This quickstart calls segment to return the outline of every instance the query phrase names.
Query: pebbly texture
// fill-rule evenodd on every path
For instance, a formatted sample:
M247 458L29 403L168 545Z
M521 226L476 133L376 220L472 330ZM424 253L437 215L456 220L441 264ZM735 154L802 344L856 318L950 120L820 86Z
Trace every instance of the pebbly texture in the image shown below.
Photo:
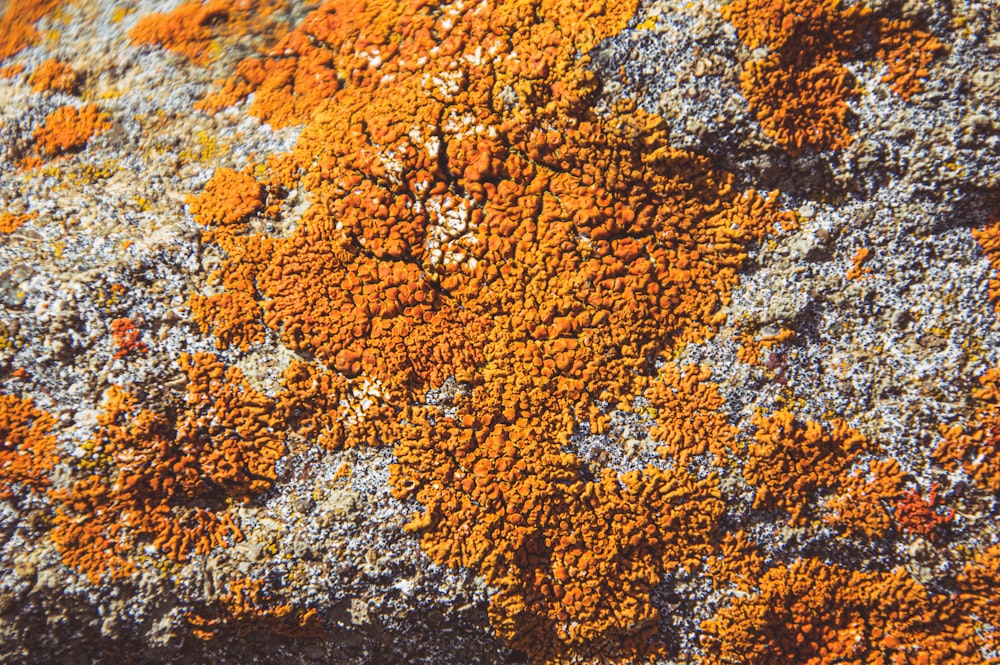
M115 3L17 0L0 13L0 661L15 663L582 663L989 662L1000 654L998 493L1000 489L1000 78L1000 13L991 1L825 1L440 2L247 0Z

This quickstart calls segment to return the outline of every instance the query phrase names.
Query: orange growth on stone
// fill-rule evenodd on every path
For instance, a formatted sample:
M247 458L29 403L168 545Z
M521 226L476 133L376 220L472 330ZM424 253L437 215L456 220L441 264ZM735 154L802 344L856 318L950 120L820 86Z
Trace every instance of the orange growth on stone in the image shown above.
M215 547L224 547L243 536L231 518L228 501L244 501L268 489L276 478L275 463L285 453L284 431L275 425L274 404L247 384L238 369L227 369L210 354L182 355L179 362L188 379L186 400L155 411L141 407L137 398L115 386L109 389L95 436L84 447L89 455L79 464L90 473L67 489L52 492L57 507L53 535L65 563L87 574L96 584L103 576L117 577L131 574L135 569L135 556L143 548L151 548L171 560L180 561L193 552L204 553Z
M79 80L79 76L69 64L54 58L49 58L37 66L29 77L28 81L32 85L34 92L57 92L72 93L76 90Z
M0 233L9 234L14 232L26 222L36 218L38 213L29 213L17 215L8 211L0 214Z
M906 101L923 89L922 79L928 77L930 62L946 48L938 39L929 33L915 28L912 21L881 19L878 24L878 57L886 64L888 69L883 79L897 95Z
M748 483L757 488L753 507L788 512L791 525L804 527L812 516L820 516L830 525L845 533L877 537L885 533L892 523L884 502L892 501L899 493L903 474L897 462L891 459L861 463L862 454L874 452L874 446L842 420L836 419L827 427L813 421L798 422L789 411L779 411L769 416L755 415L756 434L746 453L743 473Z
M980 488L993 494L1000 493L1000 368L991 368L979 379L980 387L972 392L976 405L974 414L967 422L943 428L943 438L934 452L934 459L948 470L963 470Z
M149 14L141 18L128 34L134 45L155 45L177 53L200 65L206 65L213 60L222 41L248 35L258 36L269 33L275 29L275 22L270 19L275 10L284 4L279 0L238 0L234 2L226 0L188 0L169 12Z
M240 263L250 263L260 260L270 252L270 244L267 239L239 238L247 229L246 219L264 208L265 188L248 174L220 167L208 182L200 195L189 197L188 204L195 221L211 229L202 234L206 241L215 242L231 256L226 269L212 275L211 279L221 279L226 292L206 296L197 294L191 295L190 304L195 320L204 332L215 332L219 347L224 348L232 344L244 350L264 339L264 330L260 321L262 313L260 306L254 300L255 287L253 273L240 267Z
M758 578L756 593L744 593L702 625L706 665L736 664L771 665L798 663L829 665L837 663L894 663L967 665L986 662L976 650L977 637L974 624L947 595L933 594L901 569L889 572L864 572L805 558L790 565L779 565Z
M320 621L319 614L316 609L298 610L287 604L277 604L264 589L264 581L244 578L229 583L227 591L219 596L214 611L188 614L187 619L195 636L206 641L213 640L222 629L240 637L259 632L296 639L325 637L325 631Z
M651 382L645 393L647 399L656 412L656 426L651 429L649 435L663 444L657 450L665 457L686 465L690 460L691 456L711 452L717 463L722 464L736 448L735 439L736 428L729 423L722 409L724 401L715 384L709 381L711 374L706 367L694 368L683 374L674 364L667 364L660 371L659 380Z
M19 62L12 65L0 67L0 79L11 79L23 73L24 69L24 64Z
M0 500L14 496L13 488L20 484L36 492L50 486L49 474L54 468L57 459L56 452L57 441L53 431L56 421L52 416L36 408L32 399L0 394Z
M868 248L858 248L852 259L852 266L845 275L848 280L858 280L870 274L872 270L871 267L864 265L871 255L871 250Z
M135 326L134 322L129 318L119 318L112 321L111 326L113 340L117 348L114 358L123 358L134 352L135 353L144 354L149 351L148 346L140 339L142 333Z
M61 4L62 0L10 0L6 4L6 9L0 17L0 61L12 56L27 46L35 44L41 37L34 27L34 23Z
M994 273L989 282L989 299L1000 313L1000 208L993 215L990 222L981 228L972 229L972 234L982 249Z
M767 0L735 0L722 7L722 16L736 27L740 38L749 49L768 48L765 55L747 62L741 74L741 85L750 107L765 132L783 146L796 152L808 147L820 149L840 149L853 140L848 125L848 102L859 95L854 80L844 63L858 58L858 48L869 39L878 45L878 56L890 66L884 80L905 100L921 89L920 79L926 76L929 63L942 48L940 42L925 32L915 29L911 22L877 19L866 5L859 3L842 8L840 0L789 0L782 2Z
M1000 650L1000 595L996 592L1000 585L1000 543L994 543L976 553L972 561L967 562L957 580L961 605L968 614L978 620L979 629L974 636L981 652L995 654Z
M933 541L938 533L938 528L952 521L955 510L949 509L943 512L939 509L941 505L938 499L937 492L940 487L939 483L933 483L926 499L917 490L909 490L897 503L894 512L895 521L904 531L922 536Z
M702 341L717 331L751 244L795 223L795 215L780 210L776 195L734 191L734 178L703 157L669 147L665 122L624 101L602 118L591 107L599 84L582 54L628 25L636 3L603 6L556 2L409 3L375 0L366 4L326 1L265 57L246 60L206 108L254 96L247 111L274 126L304 124L292 152L267 159L268 210L279 210L282 192L305 192L310 203L292 231L279 237L251 231L242 216L211 213L218 193L204 194L192 211L227 257L219 272L223 293L191 298L197 319L224 344L246 348L270 330L289 349L315 360L290 366L277 401L286 426L330 447L396 441L390 484L397 497L415 497L424 508L409 524L433 561L477 570L495 589L488 612L498 634L542 664L595 658L627 663L662 651L651 592L666 573L698 569L714 547L714 532L723 508L715 476L696 477L679 466L626 473L593 470L565 450L573 435L606 431L610 409L628 410L648 389L660 412L664 454L684 460L704 449L722 455L730 432L717 391L702 370L666 370L654 381L657 368L687 343ZM668 412L676 406L696 420L690 434ZM441 395L447 406L425 405L430 395Z
M48 114L43 125L35 130L33 137L36 143L36 148L41 155L50 157L82 149L91 138L111 127L107 114L99 111L97 106L91 103L81 108L71 105L65 105Z

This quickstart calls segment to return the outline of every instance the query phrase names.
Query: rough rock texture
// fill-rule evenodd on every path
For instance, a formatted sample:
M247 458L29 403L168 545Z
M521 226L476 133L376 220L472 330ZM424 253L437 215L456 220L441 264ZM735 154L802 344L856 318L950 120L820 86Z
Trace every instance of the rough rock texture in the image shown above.
M0 661L7 663L677 663L990 662L1000 655L1000 318L1000 8L991 0L672 1L393 2L15 0L0 6Z

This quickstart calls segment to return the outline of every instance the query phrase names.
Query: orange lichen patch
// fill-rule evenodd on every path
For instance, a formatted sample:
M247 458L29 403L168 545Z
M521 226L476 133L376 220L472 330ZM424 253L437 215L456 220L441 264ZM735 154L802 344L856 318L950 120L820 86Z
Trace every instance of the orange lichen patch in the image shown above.
M833 495L824 498L820 505L820 514L823 522L846 536L874 539L884 536L892 527L891 507L896 501L904 481L904 474L896 459L873 459L858 465L848 474L842 474Z
M43 125L35 130L33 136L38 152L45 156L54 156L83 148L91 138L111 127L107 114L99 111L97 106L92 103L80 108L70 105L63 106L48 114Z
M276 10L284 4L279 0L240 0L233 2L222 0L188 0L167 13L153 13L142 17L128 34L134 45L156 45L180 54L198 64L205 65L210 63L223 41L246 35L268 35L276 29L276 22L270 18Z
M911 21L882 19L878 24L878 58L887 64L888 70L883 77L893 91L906 101L923 90L922 79L927 77L931 61L944 49L944 45L930 33L915 28Z
M794 338L795 334L794 330L781 328L776 334L762 335L759 339L751 332L743 332L736 334L735 338L739 345L736 351L737 359L748 364L759 366L764 363L764 351L772 352L779 345Z
M448 418L433 409L413 409L404 414L410 425L395 452L400 463L392 468L392 487L396 497L415 496L426 508L406 528L421 532L424 549L440 565L472 567L499 591L490 599L490 618L499 635L540 662L575 662L587 654L602 653L608 658L626 660L655 652L658 614L648 595L664 574L682 566L696 570L711 549L710 536L723 509L715 477L699 480L683 471L652 468L619 475L607 469L596 480L583 479L581 462L548 443L554 416L531 404L521 410L523 424L488 427L474 394L454 401L459 414Z
M226 369L210 354L182 355L179 362L188 378L186 404L171 405L162 412L141 408L136 398L115 386L109 389L96 434L87 446L92 473L69 489L52 493L58 506L53 537L66 563L87 574L95 583L105 576L126 576L135 570L134 557L138 546L152 547L171 560L182 560L192 552L203 553L242 537L227 508L228 500L243 501L269 488L276 478L275 463L284 453L284 431L274 426L274 404L251 388L237 369Z
M837 149L850 144L852 137L847 126L848 102L859 94L844 62L858 58L857 51L868 35L879 44L878 53L890 66L885 78L905 100L920 89L920 78L927 75L926 66L943 46L927 33L914 29L910 22L876 19L869 8L859 3L840 9L840 0L788 0L781 2L766 0L734 0L722 8L723 17L735 25L741 40L751 49L767 47L767 54L746 64L741 75L741 85L751 108L765 132L783 146L798 151L806 147Z
M715 384L709 381L711 373L707 367L693 368L683 374L675 364L667 364L660 371L659 380L652 382L644 393L651 407L656 409L656 425L648 433L653 439L663 442L657 451L667 459L673 459L682 464L687 464L692 456L710 452L719 464L723 463L731 452L735 450L735 427L729 423L722 409L724 401Z
M247 173L234 171L228 168L218 168L201 193L189 197L187 201L192 215L199 224L213 227L213 236L224 234L237 234L246 230L244 223L249 216L258 212L263 208L265 193L263 186Z
M736 352L736 356L739 361L752 365L760 365L763 359L762 350L760 343L752 332L743 332L734 336L738 344Z
M0 233L9 234L15 231L26 222L36 218L38 213L29 213L17 215L8 211L0 214Z
M980 378L980 387L972 392L976 402L975 414L965 423L942 428L944 437L934 452L934 459L949 470L962 469L981 488L995 494L1000 492L1000 368L992 368Z
M764 572L764 560L757 547L742 530L734 534L724 533L716 552L708 559L707 568L717 588L734 589L744 592L751 591Z
M860 572L806 558L789 566L781 565L770 570L759 579L757 594L742 596L702 625L706 665L745 663L759 665L786 663L808 663L818 665L838 663L945 663L960 665L984 662L975 649L975 631L972 622L961 616L951 598L932 594L902 569L891 572Z
M16 63L12 65L0 67L0 79L8 79L13 78L23 73L24 69L23 63Z
M865 276L869 275L872 271L871 267L864 265L871 255L871 250L868 248L859 248L856 252L852 259L852 266L845 275L848 280L858 280Z
M61 0L10 0L6 5L6 9L0 18L0 61L15 54L25 47L36 43L40 37L39 33L34 29L34 24L45 15L61 4Z
M114 342L117 348L114 358L123 358L132 353L146 354L150 349L145 343L141 341L141 331L137 329L133 321L128 318L119 318L111 322L111 329Z
M69 64L54 58L50 58L44 61L34 69L28 80L35 92L57 92L74 93L79 81L79 76Z
M380 445L386 440L391 426L398 416L398 409L387 403L379 388L364 379L347 379L342 374L323 370L302 362L294 362L284 372L281 391L277 398L277 404L287 425L298 434L327 448L334 449L349 448L359 444Z
M939 483L933 483L926 499L917 490L909 490L896 505L894 515L896 522L904 531L922 536L933 541L938 533L938 528L951 522L954 516L954 509L940 510L943 505L938 500L937 492L940 487Z
M11 395L0 395L0 500L13 496L13 486L22 485L33 490L41 490L49 485L48 475L54 468L56 461L56 437L52 432L56 422L52 416L36 408L31 398L22 398Z
M205 242L215 242L232 256L227 268L210 276L213 281L221 278L225 292L206 296L196 294L191 297L190 304L195 320L204 332L212 331L216 334L219 346L223 348L233 344L244 350L264 340L264 331L261 321L261 308L254 300L255 287L252 273L238 267L242 263L249 263L262 260L269 251L270 243L256 239L235 239L247 229L246 221L252 215L261 211L264 207L265 193L263 186L246 173L220 167L208 182L200 195L189 197L188 204L195 221L211 228L202 234Z
M981 247L994 273L989 283L989 299L1000 313L1000 209L994 215L994 220L983 227L972 230L973 236Z
M717 331L750 245L796 219L778 208L777 196L734 191L734 178L701 157L668 146L666 122L622 102L607 119L598 117L589 103L599 84L578 55L625 26L636 8L633 1L607 7L566 1L434 3L378 1L367 3L325 2L265 58L245 61L212 104L236 101L254 93L249 112L274 125L305 124L291 153L267 160L269 191L305 190L310 203L293 232L281 237L265 236L213 217L207 231L228 256L221 270L224 292L254 318L237 324L232 304L199 301L200 314L223 343L243 346L262 333L256 316L290 348L316 361L289 367L279 404L294 428L332 447L393 440L398 463L389 478L395 495L419 499L425 510L409 524L435 562L474 568L498 590L490 602L491 621L502 636L540 662L564 662L591 657L624 662L657 651L655 610L648 594L666 572L696 568L714 546L712 532L722 509L715 477L697 479L681 467L592 477L586 465L564 451L574 433L607 429L608 407L628 410L647 389L662 407L664 437L686 461L692 450L722 451L731 428L712 413L722 402L702 371L665 371L652 389L656 368L686 344L703 340ZM681 405L705 431L678 435L666 411ZM418 406L453 378L452 411Z
M883 534L891 525L891 519L883 503L897 497L903 474L895 460L878 460L863 464L860 456L875 451L865 438L839 419L832 421L828 428L814 421L799 423L789 411L779 411L770 416L757 415L753 420L757 428L754 441L748 447L743 470L746 481L757 489L753 507L787 511L791 525L804 526L813 514L820 514L827 523L840 530L875 537Z
M193 629L192 633L200 639L207 641L214 639L223 628L240 636L258 632L292 638L321 638L326 635L316 609L297 610L288 604L277 605L263 589L264 581L253 579L239 579L228 584L228 592L220 595L214 612L192 613L186 617Z
M960 594L960 601L963 609L980 621L980 630L976 631L977 646L985 653L996 654L1000 646L1000 596L996 593L1000 585L1000 543L995 543L976 553L973 560L965 564L964 569L957 581Z

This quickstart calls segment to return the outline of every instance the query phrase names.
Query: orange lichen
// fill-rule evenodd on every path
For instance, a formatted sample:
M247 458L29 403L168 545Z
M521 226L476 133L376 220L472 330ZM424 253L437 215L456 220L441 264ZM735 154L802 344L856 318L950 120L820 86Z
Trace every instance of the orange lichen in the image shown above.
M246 635L252 632L261 632L273 635L296 638L323 638L325 634L316 609L297 610L288 604L277 605L263 588L265 582L255 579L239 579L229 583L227 592L218 596L217 605L213 612L189 613L186 619L193 628L192 633L200 639L207 641L214 639L223 627L239 635Z
M799 423L789 411L779 411L770 416L755 415L755 441L748 446L743 472L748 483L757 488L754 507L788 512L791 525L805 526L812 515L820 515L829 525L843 532L876 537L886 532L893 522L883 502L894 500L899 492L903 474L896 460L874 460L866 464L861 462L862 454L874 452L874 448L865 438L839 419L833 420L828 428L814 421Z
M972 561L965 564L963 571L957 580L961 604L964 610L978 620L980 629L976 631L977 646L985 653L996 654L1000 649L1000 595L996 592L1000 585L1000 543L993 543L981 551L976 553Z
M741 332L734 336L739 345L736 351L737 359L747 364L759 366L765 363L764 352L769 351L769 357L775 353L774 349L779 345L795 337L795 330L782 328L775 333L762 335L759 339L751 332Z
M525 650L539 662L572 662L588 654L626 660L653 653L661 646L654 638L660 617L650 598L650 592L664 574L681 568L696 569L711 550L711 535L723 509L716 478L700 480L683 471L652 468L621 474L606 469L596 480L584 480L581 461L548 443L560 414L547 414L543 404L521 404L519 423L490 425L476 400L476 390L471 396L455 399L456 416L448 418L435 410L412 409L403 415L413 425L404 429L404 440L395 450L400 463L392 468L392 485L396 497L415 496L426 508L406 528L422 532L422 543L429 556L440 565L472 567L497 589L490 602L490 618L497 632L517 648Z
M0 233L7 234L13 233L26 222L36 218L38 213L29 213L17 215L8 211L0 214Z
M269 243L238 238L247 231L246 220L264 207L265 193L263 186L246 173L220 167L209 181L200 195L189 197L188 204L195 221L211 228L202 235L205 242L214 242L235 257L226 269L211 276L212 280L221 279L226 292L206 296L196 294L191 297L190 304L195 320L204 332L215 331L220 348L234 344L244 350L263 340L264 330L260 321L262 312L253 298L255 290L252 272L239 268L237 259L261 260L269 250Z
M278 0L239 0L235 2L224 0L187 0L168 13L153 13L142 17L128 34L134 45L156 45L180 54L198 64L205 65L213 60L222 41L246 35L260 35L269 33L277 27L270 17L282 3Z
M275 126L306 124L292 153L267 160L267 192L307 191L310 203L292 232L277 238L252 231L243 221L200 212L210 240L224 250L223 293L191 301L200 322L214 331L220 344L245 348L271 330L291 349L315 360L290 366L278 402L292 427L331 447L393 440L398 461L389 480L397 497L414 496L425 508L409 525L434 561L473 568L496 589L488 611L499 634L540 662L565 662L587 657L626 662L664 649L655 637L658 617L649 592L670 571L698 568L714 546L713 531L723 509L715 476L697 477L677 465L622 474L591 469L564 449L574 434L607 430L610 408L629 410L646 389L659 408L663 452L685 461L706 450L721 456L731 435L717 391L703 371L666 369L653 381L657 366L685 345L715 333L750 245L779 228L793 228L795 216L778 210L776 196L734 191L734 179L704 158L669 147L665 122L622 102L604 119L590 108L599 84L578 55L625 26L636 8L633 2L602 8L570 2L426 3L383 0L367 3L325 2L264 58L246 60L207 107L254 96L248 111ZM449 409L421 405L435 390L447 395ZM695 426L670 417L671 408L692 416Z
M764 560L756 545L749 538L743 530L734 533L724 533L715 553L709 558L707 567L716 588L728 590L735 589L742 592L750 592L765 571Z
M179 362L188 379L186 402L158 412L141 407L135 397L116 387L109 388L96 435L87 445L92 472L70 488L53 493L58 506L53 537L66 562L97 582L104 576L125 576L135 570L134 556L138 546L150 547L172 560L182 560L191 552L203 553L242 537L227 508L227 501L243 501L269 488L276 478L275 463L284 453L284 431L274 427L274 404L250 387L237 369L226 369L211 354L182 355Z
M99 111L95 104L88 104L81 108L71 105L62 106L47 115L44 124L36 129L33 135L38 152L44 156L55 156L83 148L91 138L110 128L107 114Z
M883 19L878 24L878 58L887 65L887 71L883 78L893 91L906 101L923 89L922 79L928 76L930 63L944 49L944 45L936 38L928 32L916 29L912 21Z
M1000 262L1000 210L994 213L992 221L981 228L973 229L972 234L982 249L994 273L989 282L989 300L1000 313Z
M36 408L32 399L0 394L0 500L13 496L12 485L22 485L33 490L41 490L49 485L48 473L55 467L57 442L53 431L56 421L52 416Z
M938 534L939 527L950 523L954 516L954 509L949 509L943 512L939 510L942 506L938 499L937 492L940 487L939 483L933 483L926 499L917 490L909 490L897 503L894 512L895 521L904 531L922 536L933 541Z
M50 58L44 61L35 68L28 80L35 92L59 92L72 93L76 90L79 80L79 76L69 64L54 58Z
M306 439L330 449L349 448L359 444L378 445L389 439L390 424L398 414L396 408L386 403L378 387L363 379L348 379L339 373L324 371L302 362L293 362L283 374L282 389L277 398L277 404L288 426Z
M974 624L963 617L949 598L932 594L902 569L891 572L861 572L809 558L773 568L759 578L757 594L743 594L702 625L706 665L747 663L757 665L796 663L831 665L835 663L885 663L923 665L938 663L961 665L984 662L976 650Z
M6 9L0 17L0 61L12 56L27 46L35 44L41 36L34 28L34 24L45 15L61 4L62 0L10 0L6 5Z
M885 79L905 100L920 90L920 78L927 75L926 67L943 45L925 32L915 29L909 21L894 21L875 18L869 8L859 3L840 9L841 0L790 0L775 2L768 0L734 0L722 8L723 17L735 25L741 40L751 49L767 47L766 55L747 62L741 74L741 85L750 107L766 133L783 146L798 151L806 147L837 149L848 145L852 139L847 123L849 101L859 94L844 62L859 58L856 51L868 35L878 44L878 55L890 65Z
M979 377L980 387L973 391L973 396L976 401L975 413L966 423L943 427L943 439L938 445L934 453L935 460L950 470L962 469L980 488L995 494L1000 492L1000 368L992 368Z
M852 266L845 275L848 280L859 280L864 277L870 275L872 271L871 267L864 265L871 255L871 250L868 248L859 248L855 253L852 259Z
M0 67L0 79L8 79L13 78L23 73L24 69L23 63L16 63L12 65Z
M683 374L674 364L667 364L660 371L659 380L652 382L644 393L651 407L656 410L656 426L650 430L649 435L656 440L664 443L657 449L664 458L677 460L681 464L689 463L691 456L711 452L718 464L724 463L730 453L736 449L735 438L736 428L728 422L725 414L721 411L724 401L715 384L709 381L711 374L707 367L695 368Z
M135 353L144 354L148 352L149 348L145 343L141 341L141 331L137 329L133 321L129 318L119 318L111 322L111 329L114 343L118 349L115 354L115 358L123 358L134 352Z

